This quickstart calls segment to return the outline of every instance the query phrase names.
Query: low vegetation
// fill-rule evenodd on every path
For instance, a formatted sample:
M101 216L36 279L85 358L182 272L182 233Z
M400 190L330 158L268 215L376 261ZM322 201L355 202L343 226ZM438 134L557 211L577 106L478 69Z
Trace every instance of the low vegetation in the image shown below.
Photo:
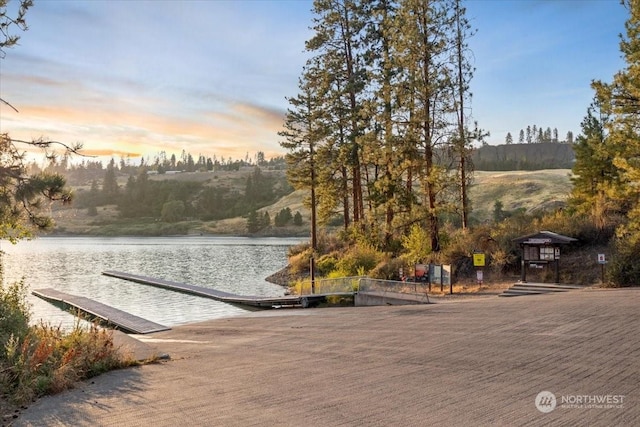
M597 264L597 253L606 253L608 260L614 250L608 243L613 234L614 229L600 230L595 228L588 217L572 215L565 210L550 211L517 212L497 223L478 224L465 232L448 223L441 231L442 248L438 253L430 251L426 231L421 227L414 227L409 234L397 244L396 252L384 251L376 240L364 234L342 232L330 235L321 233L315 255L308 243L291 247L289 255L289 272L299 279L292 284L296 289L306 286L301 284L307 281L311 256L315 257L316 279L350 276L366 276L379 279L402 280L402 275L412 276L416 263L451 264L453 282L462 285L475 282L476 269L473 265L473 253L478 250L486 255L485 280L496 283L515 282L520 278L521 249L512 239L543 230L549 230L577 238L577 242L562 248L560 282L585 285L601 283L601 266ZM532 281L554 282L554 270L552 264L543 269L527 271L527 278ZM610 281L617 263L609 267L606 284Z
M112 332L100 328L95 325L83 326L79 321L72 330L64 330L58 327L42 323L30 326L30 308L26 300L26 285L22 282L6 285L0 281L0 387L3 392L0 398L15 406L24 405L43 395L56 393L72 387L77 381L89 378L110 370L133 365L137 362L123 355L114 345Z

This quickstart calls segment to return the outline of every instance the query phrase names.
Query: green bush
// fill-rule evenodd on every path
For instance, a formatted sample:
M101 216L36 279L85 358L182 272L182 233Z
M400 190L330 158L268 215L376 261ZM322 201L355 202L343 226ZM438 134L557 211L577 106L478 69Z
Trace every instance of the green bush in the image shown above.
M0 271L0 364L4 361L6 357L4 350L10 341L16 341L21 342L27 335L29 331L30 311L30 307L26 301L26 287L23 281L18 282L8 286L3 285Z
M338 260L336 254L328 254L320 257L316 262L316 272L319 276L323 276L328 275L331 271L335 270Z
M343 276L354 276L366 274L370 271L375 268L378 263L384 259L384 254L378 251L370 245L355 245L347 251L341 259L339 259L336 265L336 272Z

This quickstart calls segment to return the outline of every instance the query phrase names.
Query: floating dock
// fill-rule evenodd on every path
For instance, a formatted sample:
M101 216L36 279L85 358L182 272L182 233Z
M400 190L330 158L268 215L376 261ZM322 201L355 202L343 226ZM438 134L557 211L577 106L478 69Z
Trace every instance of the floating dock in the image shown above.
M88 298L80 296L69 294L50 288L33 290L32 294L56 305L60 306L64 309L72 309L77 310L89 316L127 333L145 334L162 331L169 330L170 328L160 324L150 321Z
M292 307L301 307L305 308L317 305L322 302L326 301L326 297L330 294L295 295L270 297L258 296L244 296L208 288L139 275L116 271L105 271L101 274L108 276L165 289L213 299L219 301L236 305L263 308ZM345 293L344 295L353 295L353 293ZM337 295L335 292L329 295Z

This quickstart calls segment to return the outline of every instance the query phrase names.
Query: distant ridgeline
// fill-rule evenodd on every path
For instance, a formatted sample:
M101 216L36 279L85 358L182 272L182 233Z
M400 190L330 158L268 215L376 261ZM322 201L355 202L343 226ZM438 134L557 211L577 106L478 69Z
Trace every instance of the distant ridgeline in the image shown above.
M575 157L572 144L564 143L534 143L530 144L512 144L492 146L493 145L485 145L473 151L472 158L474 170L497 171L524 170L559 169L572 169Z

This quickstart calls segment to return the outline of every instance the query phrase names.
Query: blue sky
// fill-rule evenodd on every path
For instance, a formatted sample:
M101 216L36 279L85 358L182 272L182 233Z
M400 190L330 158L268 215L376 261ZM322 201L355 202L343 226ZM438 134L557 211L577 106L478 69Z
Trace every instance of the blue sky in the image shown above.
M277 141L287 104L285 97L296 95L298 77L307 57L303 44L311 37L312 1L295 0L211 0L189 1L114 0L52 1L39 0L27 16L29 30L21 34L20 46L6 51L6 57L0 61L0 96L18 109L20 114L0 105L0 132L10 132L13 138L28 139L42 136L69 143L83 142L86 154L135 158L164 152L179 155L183 149L192 154L238 159L263 151L267 157L284 154ZM608 81L625 66L619 51L619 36L629 13L615 0L472 0L465 2L468 17L477 32L469 41L476 70L471 87L473 94L472 113L481 128L490 132L489 144L503 144L509 131L517 142L519 130L533 124L558 129L561 140L569 130L577 135L593 94L589 84L594 78Z

